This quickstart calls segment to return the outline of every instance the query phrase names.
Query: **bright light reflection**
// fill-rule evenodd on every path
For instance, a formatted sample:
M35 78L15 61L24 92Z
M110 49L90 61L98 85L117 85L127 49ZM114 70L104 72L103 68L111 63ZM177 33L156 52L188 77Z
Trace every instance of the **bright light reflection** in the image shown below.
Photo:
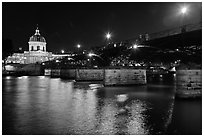
M128 95L126 94L121 94L116 96L118 102L124 102L128 99Z
M136 101L133 101L130 112L132 114L130 118L131 120L128 124L128 132L131 134L135 134L135 135L137 134L142 135L149 134L149 130L148 127L145 126L145 122L146 116L144 114L145 111L147 111L147 108L146 103L139 100L134 100Z
M45 78L45 76L37 76L41 79Z

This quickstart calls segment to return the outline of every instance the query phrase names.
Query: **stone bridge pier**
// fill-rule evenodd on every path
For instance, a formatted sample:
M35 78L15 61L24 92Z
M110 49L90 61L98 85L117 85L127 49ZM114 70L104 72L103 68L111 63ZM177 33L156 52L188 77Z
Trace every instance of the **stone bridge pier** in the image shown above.
M176 96L179 97L186 98L190 98L201 97L202 95L202 70L200 65L200 67L194 66L182 66L176 69Z

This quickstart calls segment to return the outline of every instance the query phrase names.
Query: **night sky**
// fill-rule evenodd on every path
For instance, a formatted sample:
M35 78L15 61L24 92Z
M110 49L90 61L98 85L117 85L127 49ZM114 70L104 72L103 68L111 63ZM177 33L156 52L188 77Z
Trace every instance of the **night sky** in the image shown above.
M25 50L28 50L28 39L35 33L36 25L38 24L41 35L46 39L48 51L57 52L63 49L66 51L75 50L78 43L82 45L84 49L105 44L105 33L110 32L113 34L112 41L120 41L136 37L140 34L156 32L176 27L182 24L197 23L201 21L201 3L150 3L141 3L137 2L133 3L120 2L108 3L95 2L95 3L88 2L84 3L80 2L74 3L69 2L65 3L60 2L58 3L30 3L32 2L24 3L20 2L16 3L11 2L7 3L3 2L2 7L2 19L3 39L11 39L15 48L21 47ZM181 7L185 4L189 10L183 19L180 11Z

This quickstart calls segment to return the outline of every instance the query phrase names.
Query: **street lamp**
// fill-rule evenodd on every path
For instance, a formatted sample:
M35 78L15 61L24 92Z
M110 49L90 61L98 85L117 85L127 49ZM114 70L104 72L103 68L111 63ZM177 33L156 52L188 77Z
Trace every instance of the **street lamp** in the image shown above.
M188 8L185 6L184 6L180 9L180 13L182 14L182 25L184 25L183 22L184 24L185 15L187 14Z
M64 50L61 50L61 53L64 54Z
M79 43L77 46L78 49L82 47L81 46Z
M133 47L135 49L139 48L138 47L138 45L134 44Z
M185 15L187 14L187 10L188 10L186 6L184 6L180 9L182 10L180 11L182 15L181 22L181 33L185 33L186 31L186 27L184 23L185 21ZM183 35L182 37L184 37Z
M110 32L109 32L105 35L106 41L107 46L110 42L112 36Z
M187 8L186 7L182 7L181 9L181 13L184 14L187 12Z
M108 32L106 35L106 39L108 40L111 39L111 34Z

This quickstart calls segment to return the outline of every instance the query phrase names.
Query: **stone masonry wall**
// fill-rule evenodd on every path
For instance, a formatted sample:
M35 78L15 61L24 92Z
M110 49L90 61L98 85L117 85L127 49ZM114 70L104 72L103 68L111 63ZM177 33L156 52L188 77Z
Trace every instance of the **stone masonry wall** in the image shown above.
M60 77L60 69L52 69L51 72L51 77Z
M51 69L45 69L44 72L45 77L46 76L50 76L51 74Z
M60 77L63 78L71 79L75 79L76 75L76 69L61 69L60 72Z
M179 97L201 97L202 85L202 70L200 69L196 69L194 70L177 70L176 73L176 87L177 85L176 95Z
M104 69L76 69L76 80L81 81L86 81L97 80L101 80L101 82L104 78Z
M131 85L146 84L146 70L140 69L105 69L105 73L104 84L105 86L122 85Z

